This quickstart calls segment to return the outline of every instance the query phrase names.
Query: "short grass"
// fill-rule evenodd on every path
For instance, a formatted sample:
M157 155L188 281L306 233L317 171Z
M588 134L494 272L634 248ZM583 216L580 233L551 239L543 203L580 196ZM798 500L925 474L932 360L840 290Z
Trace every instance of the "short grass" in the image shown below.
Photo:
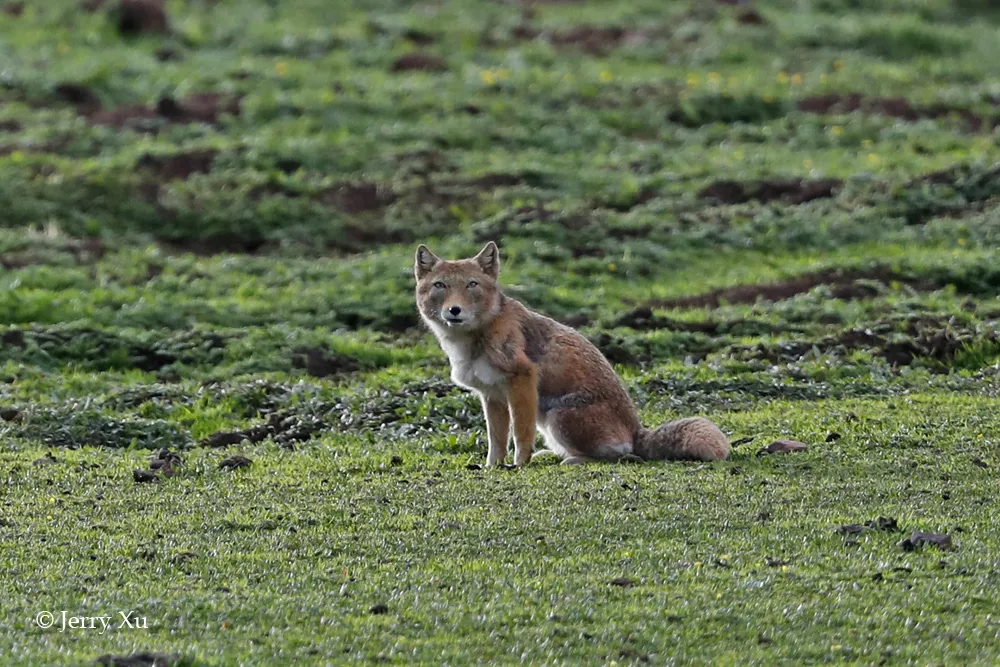
M363 664L994 664L999 537L994 523L1000 384L1000 208L998 14L984 1L661 2L342 1L167 1L168 34L120 35L116 4L55 0L0 5L0 480L1 652L7 665L92 664L101 656L160 651L180 665ZM561 467L543 457L523 471L487 471L479 403L449 383L446 359L418 322L412 300L412 251L422 241L444 256L469 255L490 239L501 243L507 292L581 330L615 363L649 425L692 413L710 416L739 444L727 463ZM73 616L112 616L109 630L38 628L36 613L64 611ZM135 482L163 448L181 456L172 476ZM806 442L806 452L761 457L757 452L778 437ZM901 546L916 531L950 535L953 548ZM131 612L148 627L118 628L119 612ZM233 471L219 465L239 453L253 462ZM898 530L879 530L878 517L895 519Z

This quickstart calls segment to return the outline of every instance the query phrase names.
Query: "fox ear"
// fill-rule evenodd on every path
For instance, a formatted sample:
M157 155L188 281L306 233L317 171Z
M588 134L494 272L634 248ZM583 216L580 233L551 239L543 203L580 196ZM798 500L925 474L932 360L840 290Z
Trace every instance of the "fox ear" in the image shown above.
M482 269L484 273L495 278L499 275L500 265L499 251L497 246L494 242L490 241L478 254L475 259Z
M429 273L441 260L428 249L425 245L422 244L416 249L414 270L416 279L421 279Z

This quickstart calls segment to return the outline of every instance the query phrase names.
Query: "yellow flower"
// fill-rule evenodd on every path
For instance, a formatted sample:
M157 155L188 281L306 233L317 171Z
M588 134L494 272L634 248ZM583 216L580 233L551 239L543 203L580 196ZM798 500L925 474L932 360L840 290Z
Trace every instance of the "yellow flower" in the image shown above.
M786 565L785 565L781 567L781 571L784 573L786 573L789 571L789 567Z
M47 520L52 521L53 519L52 515L48 515L47 518Z
M694 563L694 565L697 569L698 568L702 567L703 563L700 561L698 561Z
M873 145L873 141L870 139L864 139L862 142L862 146L866 147L870 147Z
M803 82L803 78L801 74L795 73L797 74L792 75L791 80L792 85L801 85Z
M697 87L701 84L698 76L694 74L689 74L687 78L687 83L689 87Z
M608 269L613 272L616 271L616 265L612 263L608 265Z
M777 74L777 80L782 84L787 84L789 81L789 76L786 72L782 71Z
M282 77L286 75L288 71L288 67L287 63L283 62L279 62L275 64L275 71L277 75Z
M832 126L830 130L833 135L837 136L841 136L843 133L843 128L838 125L834 125L836 126Z
M606 83L613 81L613 76L611 72L607 70L602 70L600 73L600 81Z
M484 70L480 72L480 77L484 84L489 85L494 85L497 81L497 74L490 70Z
M722 594L721 593L717 593L716 595L716 599L719 600L722 598Z
M838 651L842 649L842 645L836 644L838 645L833 645L831 646L831 650L836 651Z

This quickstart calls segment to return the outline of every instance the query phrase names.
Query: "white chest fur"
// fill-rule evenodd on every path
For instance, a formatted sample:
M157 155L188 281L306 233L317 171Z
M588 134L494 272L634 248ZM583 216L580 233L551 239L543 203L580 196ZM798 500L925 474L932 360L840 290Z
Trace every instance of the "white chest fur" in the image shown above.
M486 395L501 396L505 394L506 384L505 376L489 362L485 356L476 353L470 340L463 338L441 337L440 342L443 349L449 358L452 370L451 377L454 382L459 385Z

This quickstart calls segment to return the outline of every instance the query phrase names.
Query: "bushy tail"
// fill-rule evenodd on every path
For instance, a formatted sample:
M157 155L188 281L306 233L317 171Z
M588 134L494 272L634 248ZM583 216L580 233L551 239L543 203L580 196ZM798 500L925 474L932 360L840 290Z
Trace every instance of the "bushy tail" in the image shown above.
M646 460L685 460L714 461L726 459L731 451L728 439L716 425L707 419L699 417L691 417L669 422L653 430L642 428L639 433L634 444L634 454Z

